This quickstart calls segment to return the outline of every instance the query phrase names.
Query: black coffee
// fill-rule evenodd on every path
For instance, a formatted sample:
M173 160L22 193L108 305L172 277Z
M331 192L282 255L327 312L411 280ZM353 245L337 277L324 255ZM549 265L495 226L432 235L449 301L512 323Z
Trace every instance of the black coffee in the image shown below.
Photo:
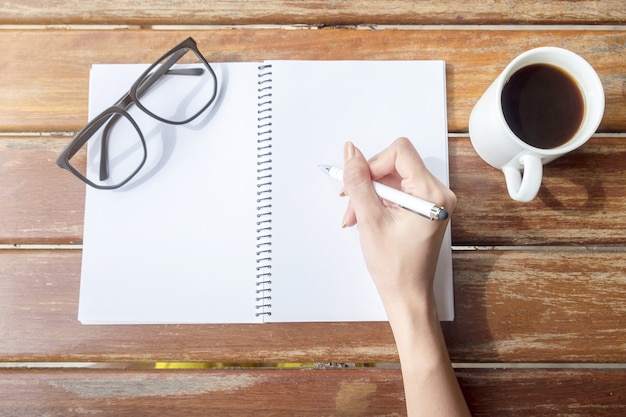
M509 126L515 135L531 146L543 149L555 148L564 144L572 138L581 124L584 113L584 100L581 92L575 80L568 74L555 66L544 64L535 64L523 68L514 73L504 87L502 92L501 101L504 116Z

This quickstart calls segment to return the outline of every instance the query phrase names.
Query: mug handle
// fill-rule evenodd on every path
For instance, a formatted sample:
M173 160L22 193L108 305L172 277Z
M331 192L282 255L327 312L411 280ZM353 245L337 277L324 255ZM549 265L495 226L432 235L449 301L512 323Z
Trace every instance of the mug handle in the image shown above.
M541 159L535 155L526 154L519 158L523 168L523 179L520 169L507 165L502 168L505 178L508 192L511 198L520 202L529 202L535 198L541 186L543 165Z

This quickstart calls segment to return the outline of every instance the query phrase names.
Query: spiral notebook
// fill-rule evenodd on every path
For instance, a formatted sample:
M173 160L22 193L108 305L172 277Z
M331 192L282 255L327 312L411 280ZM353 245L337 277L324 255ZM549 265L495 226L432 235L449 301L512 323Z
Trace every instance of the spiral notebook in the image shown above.
M204 115L187 125L174 126L157 122L134 108L130 110L147 138L148 160L139 174L127 186L111 192L87 188L78 319L84 324L386 321L385 311L362 259L356 227L344 230L340 227L347 200L339 196L341 184L319 171L318 164L342 165L343 143L351 139L369 158L402 135L411 139L432 172L448 184L445 64L441 61L271 61L214 64L220 88L216 102ZM91 118L117 100L147 66L143 65L94 65L91 70L89 106ZM435 284L440 320L454 319L450 234L448 229L441 251Z

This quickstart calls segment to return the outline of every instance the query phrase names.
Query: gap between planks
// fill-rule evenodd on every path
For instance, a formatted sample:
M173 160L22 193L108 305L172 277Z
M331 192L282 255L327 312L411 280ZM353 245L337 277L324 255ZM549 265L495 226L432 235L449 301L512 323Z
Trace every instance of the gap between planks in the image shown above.
M461 246L452 244L451 249L455 252L480 251L530 251L553 252L626 252L626 245L587 245L583 246L553 245L546 246L538 245L518 246L474 245ZM0 250L83 250L83 244L0 244Z
M106 25L96 24L74 25L52 24L31 25L27 24L21 25L6 24L8 25L0 25L0 30L157 30L161 31L170 30L176 31L183 30L230 30L234 29L249 30L263 30L267 29L298 30L344 29L363 30L409 30L413 31L424 30L457 31L533 31L558 30L569 31L573 30L582 31L626 31L626 25L588 25L584 24L578 25L574 24L552 25L513 25L509 24L493 25L468 24L460 25L422 25L400 24L396 25L374 24L345 25L307 24L291 24L287 25L277 24L208 25Z
M232 363L175 362L33 362L0 362L0 369L123 369L127 370L138 369L188 369L192 368L213 369L271 369L275 368L300 369L359 368L376 369L400 369L400 363L248 363L244 364ZM512 362L456 363L452 362L452 367L457 370L470 369L533 369L604 370L614 369L619 370L626 370L626 363L552 363L530 362L516 363Z

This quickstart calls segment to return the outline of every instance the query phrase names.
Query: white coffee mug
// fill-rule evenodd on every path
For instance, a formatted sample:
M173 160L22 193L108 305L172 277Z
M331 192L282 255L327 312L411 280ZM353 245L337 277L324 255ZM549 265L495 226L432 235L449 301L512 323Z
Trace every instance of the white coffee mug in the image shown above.
M604 91L598 75L587 61L571 51L554 47L540 47L521 54L511 62L485 92L473 108L469 122L469 135L476 152L490 165L503 171L509 195L515 200L522 202L528 202L535 198L541 185L543 165L581 146L592 136L600 124L604 111ZM521 133L524 123L534 118L541 119L534 114L519 115L520 121L513 123L510 115L508 122L503 109L503 92L505 88L511 89L512 77L521 78L522 74L543 66L557 68L571 79L578 88L578 96L582 96L581 119L576 125L572 124L573 134L562 143L554 146L541 147ZM536 122L535 130L537 137L544 133L540 122ZM510 94L506 91L504 108L508 107L506 98ZM553 93L544 89L537 89L549 95ZM520 92L524 85L520 80ZM507 110L507 116L515 112ZM523 91L516 98L523 97ZM541 106L527 106L532 109ZM516 134L511 126L515 126Z

